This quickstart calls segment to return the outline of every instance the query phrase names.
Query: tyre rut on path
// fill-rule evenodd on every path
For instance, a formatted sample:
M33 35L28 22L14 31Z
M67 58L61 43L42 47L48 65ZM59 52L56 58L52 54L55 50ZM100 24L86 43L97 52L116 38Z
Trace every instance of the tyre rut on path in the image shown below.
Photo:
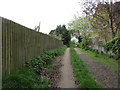
M59 88L76 88L75 82L73 74L73 72L70 60L70 48L67 48L67 49L63 58L62 62L63 66L61 68L61 76L62 74L61 79L58 85Z
M119 77L117 73L111 70L107 67L101 63L93 60L91 59L86 55L81 52L81 51L76 48L75 49L75 50L80 57L85 63L88 69L93 76L94 80L95 78L97 82L98 81L104 85L106 89L107 88L120 88L119 86L118 77Z

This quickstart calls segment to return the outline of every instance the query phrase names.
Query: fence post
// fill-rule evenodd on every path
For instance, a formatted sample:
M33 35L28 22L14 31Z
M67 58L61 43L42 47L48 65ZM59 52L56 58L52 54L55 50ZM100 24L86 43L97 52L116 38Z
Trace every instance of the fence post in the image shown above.
M0 90L2 89L2 17L0 17Z

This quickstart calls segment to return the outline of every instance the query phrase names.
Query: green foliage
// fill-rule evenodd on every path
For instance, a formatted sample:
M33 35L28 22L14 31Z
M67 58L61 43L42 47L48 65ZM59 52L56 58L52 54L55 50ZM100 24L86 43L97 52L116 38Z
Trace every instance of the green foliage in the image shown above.
M61 34L63 35L67 30L65 25L58 25L55 30L51 30L49 34L52 34L50 35L54 34L58 36Z
M75 32L74 33L73 30L77 32L81 35L76 38L78 38L78 42L82 44L81 45L84 49L85 47L86 49L89 44L91 40L91 38L92 32L90 22L88 18L86 17L76 17L74 20L69 23L68 23L70 31L72 30L71 34L73 32L74 35Z
M63 35L62 39L63 37L63 44L68 46L69 47L70 46L70 42L71 38L69 31L66 31Z
M62 46L64 47L60 47L58 50L57 48L58 56L63 56L65 51L67 47L66 46Z
M55 34L55 30L51 30L49 33L51 36L51 34Z
M31 61L27 63L24 65L30 69L28 70L32 70L36 73L40 74L43 69L43 67L44 69L46 65L47 65L45 61L40 58L35 58L31 60L29 60Z
M120 73L120 72L118 72L118 63L115 59L112 58L114 57L110 57L105 54L102 54L100 53L96 50L90 50L92 51L88 50L85 50L81 48L79 48L81 52L82 51L84 54L88 55L91 59L95 60L104 64L114 71L115 71L119 73Z
M77 45L77 47L82 48L86 50L87 50L91 49L88 47L90 41L89 40L85 40L83 41Z
M71 55L70 53L71 57L71 61L73 68L73 69L75 76L76 80L78 83L78 87L81 88L102 88L102 86L97 82L93 79L89 72L84 63L79 57L73 48L71 48L70 51Z
M76 46L76 42L75 41L71 41L70 44L71 47L75 47Z
M90 30L90 26L91 28L90 23L87 17L82 17L76 16L75 19L68 23L70 31L71 30L73 30L77 32L79 31L83 36L83 34L86 35L88 34L86 33L92 31Z
M70 47L78 47L79 45L79 43L74 40L70 42Z
M27 67L37 73L40 74L43 69L46 68L47 68L48 65L52 64L53 61L56 56L60 56L63 55L66 48L66 46L62 46L58 48L53 50L47 51L43 53L38 57L33 59L26 63L26 67Z
M111 51L116 55L116 59L120 59L120 37L116 38L115 38L104 45L106 51Z
M60 56L63 55L66 48L66 46L62 46L58 48L53 50L47 51L43 53L38 57L31 60L25 64L25 67L11 74L6 77L4 77L3 82L3 88L49 88L49 82L47 78L42 78L38 77L43 69L46 68L51 69L49 68L53 67L53 63L52 65L53 60L56 56Z
M48 88L48 84L49 84L48 80L45 78L41 79L43 78L38 78L36 74L32 71L27 68L23 68L11 74L4 78L3 79L3 88Z
M82 37L80 35L78 38L78 42L81 43L82 41Z
M62 40L64 45L70 46L70 42L71 38L70 33L67 29L65 25L58 25L56 29L55 30L51 30L49 34L54 37L58 37Z

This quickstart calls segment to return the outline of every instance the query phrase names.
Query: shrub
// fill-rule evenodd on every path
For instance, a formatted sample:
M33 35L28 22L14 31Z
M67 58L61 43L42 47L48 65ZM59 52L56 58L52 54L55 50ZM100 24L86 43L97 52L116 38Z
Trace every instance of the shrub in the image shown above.
M116 37L118 38L115 38L104 45L105 50L107 51L111 51L116 55L116 59L119 59L120 57L120 37Z

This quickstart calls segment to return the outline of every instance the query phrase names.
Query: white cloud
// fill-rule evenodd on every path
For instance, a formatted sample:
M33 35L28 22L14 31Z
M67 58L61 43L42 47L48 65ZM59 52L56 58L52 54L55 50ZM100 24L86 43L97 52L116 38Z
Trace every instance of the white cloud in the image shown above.
M36 27L34 26L39 24L39 21L41 21L41 32L45 33L49 33L50 31L51 30L56 28L56 25L62 24L66 24L73 18L74 14L76 14L77 10L79 12L81 12L79 3L77 3L81 1L79 0L1 0L0 3L0 16L7 18L21 24L25 26L34 29L32 28Z

